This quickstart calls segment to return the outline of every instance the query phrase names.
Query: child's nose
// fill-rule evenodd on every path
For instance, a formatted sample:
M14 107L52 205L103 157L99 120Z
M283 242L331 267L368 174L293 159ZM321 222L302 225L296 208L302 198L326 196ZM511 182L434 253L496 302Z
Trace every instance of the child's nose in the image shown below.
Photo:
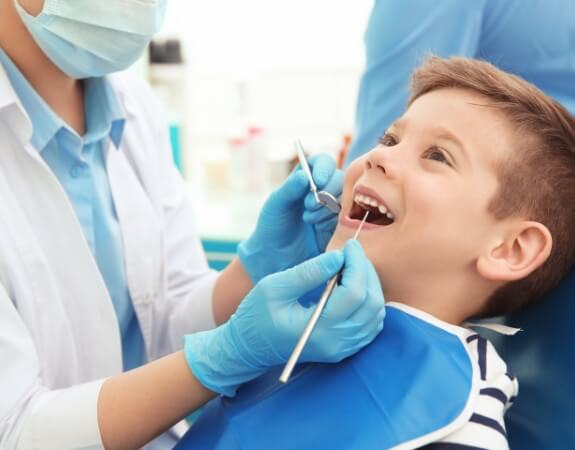
M397 160L397 150L393 147L378 146L375 149L368 153L365 162L366 171L377 172L389 179L397 179L399 175L399 163Z

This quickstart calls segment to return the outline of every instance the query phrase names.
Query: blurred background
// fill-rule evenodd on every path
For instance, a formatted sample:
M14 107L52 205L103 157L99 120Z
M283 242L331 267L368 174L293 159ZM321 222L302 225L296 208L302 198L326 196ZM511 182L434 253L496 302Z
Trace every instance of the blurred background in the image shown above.
M162 102L170 125L174 160L181 171L193 197L201 236L208 248L214 266L221 267L229 256L217 254L235 250L234 245L248 234L254 225L261 205L267 194L287 176L293 156L293 139L300 137L308 153L328 152L335 157L347 146L352 132L359 79L364 62L363 35L372 1L294 0L290 2L272 2L260 0L193 2L186 0L170 0L164 27L151 46L150 51L131 71L149 81Z

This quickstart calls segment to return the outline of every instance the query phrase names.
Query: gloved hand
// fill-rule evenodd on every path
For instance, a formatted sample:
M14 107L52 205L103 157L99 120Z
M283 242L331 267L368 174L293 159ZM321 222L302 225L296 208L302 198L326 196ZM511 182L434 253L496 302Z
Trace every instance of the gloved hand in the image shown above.
M288 178L284 184L270 195L262 209L255 230L250 237L239 245L238 254L240 261L254 284L269 274L290 268L324 251L337 223L337 215L332 213L328 209L317 204L314 196L310 193L308 178L299 166ZM343 183L343 175L335 166L334 160L326 155L319 155L309 159L313 178L319 189L328 191L337 197L341 194Z
M186 336L184 348L187 362L198 380L209 389L227 396L233 396L239 385L264 373L268 368L282 364L288 359L313 312L313 308L305 308L296 300L304 293L327 281L344 266L341 283L333 292L301 356L300 362L337 362L353 354L371 342L382 329L385 312L383 293L375 270L356 241L349 241L343 250L323 254L291 269L268 276L259 283L242 302L235 313L227 323L213 330Z

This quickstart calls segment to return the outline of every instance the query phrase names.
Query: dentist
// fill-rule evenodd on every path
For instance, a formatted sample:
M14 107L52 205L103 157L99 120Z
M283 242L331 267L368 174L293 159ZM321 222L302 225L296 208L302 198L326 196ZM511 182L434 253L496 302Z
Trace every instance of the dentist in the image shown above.
M179 175L171 163L169 139L156 103L146 86L111 73L124 69L139 57L163 21L166 0L0 0L0 448L8 450L122 449L170 447L167 429L217 394L233 396L238 386L286 360L312 311L301 306L297 298L320 285L344 267L343 277L304 352L302 361L337 362L370 343L380 330L385 312L382 295L368 291L362 281L369 263L357 243L349 243L344 250L313 257L310 242L322 251L337 219L314 207L303 172L297 171L266 201L253 234L240 245L239 255L221 275L209 270L194 225L191 204ZM342 180L329 157L313 160L313 175L319 187L337 194Z

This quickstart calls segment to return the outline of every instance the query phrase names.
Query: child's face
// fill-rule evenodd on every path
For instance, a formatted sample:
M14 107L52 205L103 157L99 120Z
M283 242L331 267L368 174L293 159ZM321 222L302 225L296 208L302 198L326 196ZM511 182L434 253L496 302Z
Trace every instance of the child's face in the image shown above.
M359 239L378 272L388 300L401 300L387 295L404 295L406 283L414 290L439 282L462 271L475 270L475 262L493 238L492 232L499 222L488 212L488 205L498 188L495 167L509 152L512 141L510 127L494 108L487 106L490 102L477 94L455 89L442 89L424 95L415 101L402 117L392 125L373 150L353 163L346 173L339 224L329 245L330 249L341 247L346 240L352 238L369 204L370 216L361 233ZM385 207L393 219L384 216Z

